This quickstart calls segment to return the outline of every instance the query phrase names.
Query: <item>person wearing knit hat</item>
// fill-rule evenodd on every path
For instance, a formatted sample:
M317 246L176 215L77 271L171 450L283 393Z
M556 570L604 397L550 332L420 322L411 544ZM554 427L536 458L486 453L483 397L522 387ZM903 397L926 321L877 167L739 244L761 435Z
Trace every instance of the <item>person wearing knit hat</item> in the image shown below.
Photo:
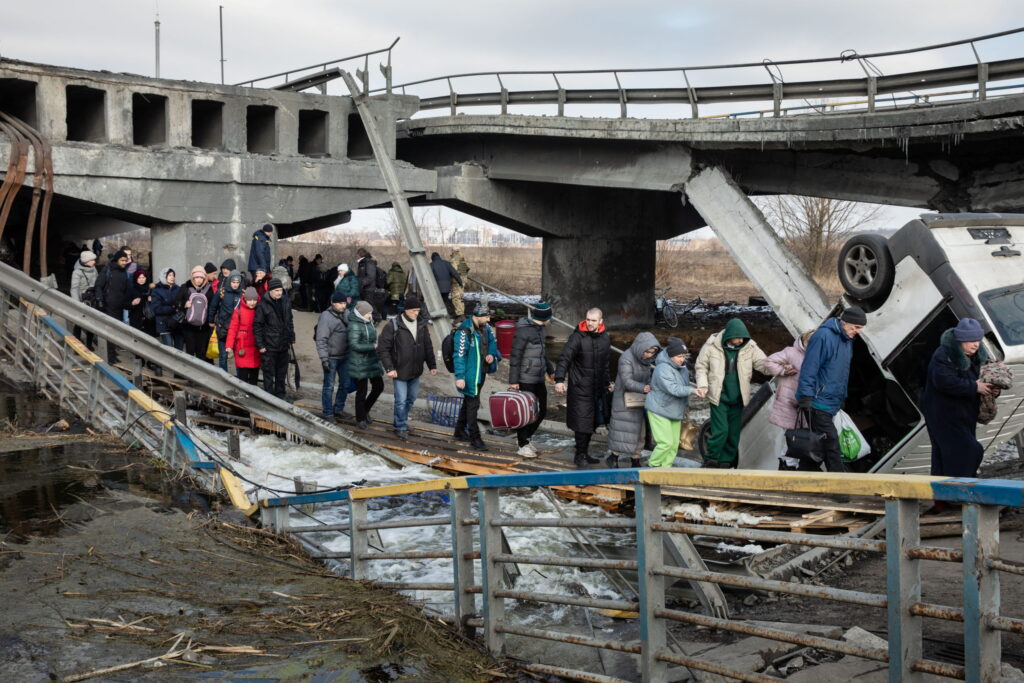
M644 406L656 446L649 459L650 467L672 467L678 451L681 427L687 413L689 396L692 390L689 379L689 372L686 366L687 348L681 339L672 336L665 347L657 356ZM701 350L712 344L710 339Z
M231 314L225 344L225 354L233 356L237 378L251 385L257 385L261 359L255 336L254 328L256 307L259 301L259 295L254 287L249 286L242 291L242 304L238 305Z
M393 414L393 429L400 440L407 441L409 436L408 415L417 398L420 378L426 365L431 375L437 375L436 358L428 325L420 316L420 302L414 297L409 297L406 301L405 309L392 318L381 329L377 347L380 360L385 373L393 382L394 407Z
M232 315L240 304L242 299L243 289L242 285L243 279L242 274L236 270L232 270L219 288L215 287L216 291L213 301L214 308L211 317L215 325L219 354L218 360L220 368L226 372L228 371L228 356L226 352L226 342Z
M291 348L295 341L295 333L290 300L285 295L283 284L279 278L272 278L269 283L267 293L257 304L253 324L257 347L261 356L261 366L263 373L264 390L283 400L286 396L286 380Z
M766 355L751 337L745 324L738 318L731 318L722 331L711 335L702 347L695 361L696 388L695 395L702 398L706 396L710 405L710 434L704 456L704 466L714 468L736 468L739 464L739 446L743 411L752 396L751 383L753 371L764 372Z
M207 279L207 273L204 267L198 265L191 269L189 281L179 288L176 298L176 308L184 313L184 320L179 328L184 338L185 352L189 355L211 363L211 359L205 358L213 328L214 291Z
M477 416L480 404L480 395L487 375L496 372L501 356L498 351L495 335L489 324L490 312L485 304L479 303L472 314L456 328L453 338L453 363L456 388L463 397L454 432L454 440L469 441L472 447L481 452L489 449L482 440Z
M95 285L99 274L96 268L97 255L89 250L83 250L74 265L72 272L70 288L70 295L73 300L92 305L94 301L83 302L83 295L91 287L95 296ZM93 349L95 345L95 334L87 331L83 339L83 329L76 324L73 329L73 335L86 344L89 349Z
M987 350L981 345L985 333L979 322L971 318L962 318L955 327L945 330L940 337L940 344L931 357L928 367L925 386L921 396L921 406L931 444L931 474L935 476L956 477L976 477L984 449L975 436L982 396L992 396L994 389L993 385L979 379L981 368L988 360ZM941 510L943 506L936 502L936 509Z
M370 412L383 390L383 371L377 351L377 333L373 323L373 307L368 301L359 301L349 317L348 332L349 354L349 376L356 381L356 392L355 405L357 426L361 429L365 429L369 426Z
M850 367L853 353L854 339L861 333L867 322L865 312L858 306L849 306L838 318L830 318L816 330L808 342L800 372L796 395L798 408L810 416L810 430L826 434L822 446L825 469L830 472L842 472L846 471L839 448L838 435L833 419L847 396Z
M344 409L349 391L349 345L348 336L349 314L346 309L348 304L347 297L341 293L336 291L332 293L330 305L321 313L314 329L314 339L317 352L324 373L321 394L322 416L327 420L340 419L348 416Z
M359 281L355 274L351 271L346 263L338 264L337 271L337 277L334 282L334 293L340 294L345 297L347 302L350 307L359 299L360 286Z
M547 357L545 349L546 328L552 316L550 304L541 302L531 308L527 316L519 319L516 325L509 361L509 389L529 392L536 397L540 415L538 419L516 431L518 447L517 455L523 458L532 459L538 456L536 449L531 445L531 440L547 413L548 392L545 382L545 376L553 376L555 366Z

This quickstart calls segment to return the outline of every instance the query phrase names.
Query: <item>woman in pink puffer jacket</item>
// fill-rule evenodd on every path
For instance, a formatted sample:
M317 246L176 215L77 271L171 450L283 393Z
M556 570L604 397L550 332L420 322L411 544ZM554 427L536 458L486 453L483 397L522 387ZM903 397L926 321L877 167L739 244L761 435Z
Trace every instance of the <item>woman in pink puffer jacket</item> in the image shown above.
M765 366L768 373L777 377L775 402L768 422L786 430L794 427L797 419L797 403L795 395L798 383L800 369L804 359L806 344L814 330L803 333L790 347L766 357Z

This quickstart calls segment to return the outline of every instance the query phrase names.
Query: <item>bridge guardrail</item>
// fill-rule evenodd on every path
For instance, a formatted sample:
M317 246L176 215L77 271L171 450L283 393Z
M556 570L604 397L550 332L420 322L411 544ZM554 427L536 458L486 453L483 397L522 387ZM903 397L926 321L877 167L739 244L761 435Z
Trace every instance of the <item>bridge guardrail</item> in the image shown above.
M773 116L810 108L822 112L807 100L828 97L864 97L867 111L874 111L881 96L888 95L894 107L900 99L922 101L914 91L972 84L977 86L969 91L972 99L985 100L988 96L989 82L1024 77L1024 59L1011 59L983 62L975 44L1022 32L1023 27L967 39L922 47L862 55L848 50L835 57L754 62L720 65L642 68L567 70L517 70L461 73L412 81L387 87L386 92L422 92L432 86L445 86L448 92L443 95L421 95L420 108L426 110L447 108L454 117L461 107L496 106L506 115L510 105L557 104L557 115L564 116L565 104L619 104L621 118L627 117L629 104L688 104L693 118L700 118L700 106L708 104L748 101L771 101ZM873 60L902 55L945 49L968 45L976 58L972 64L885 75ZM863 71L863 77L791 82L784 80L781 67L853 62ZM767 82L701 86L691 85L690 75L697 72L765 69ZM623 86L622 78L629 74L671 75L672 86L632 88ZM563 87L563 79L581 76L605 76L614 81L614 87L574 89ZM515 90L507 88L504 80L512 77L543 77L555 86ZM480 78L496 80L498 89L486 92L459 92L457 82ZM803 108L783 107L784 100L802 100L808 103ZM894 97L898 93L911 93L903 98ZM378 88L368 93L384 92Z

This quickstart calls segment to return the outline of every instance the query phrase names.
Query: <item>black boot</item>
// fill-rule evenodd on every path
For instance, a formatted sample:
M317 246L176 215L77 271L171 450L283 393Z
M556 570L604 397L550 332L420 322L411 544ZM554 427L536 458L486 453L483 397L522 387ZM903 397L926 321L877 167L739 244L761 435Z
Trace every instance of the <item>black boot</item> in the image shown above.
M480 436L473 436L470 440L471 447L479 451L488 451L489 449L483 441Z
M587 464L585 459L587 455L583 454L577 453L574 458L573 462L575 467L578 469L587 469Z
M641 459L639 458L631 458L630 462L632 468L640 468L641 466Z
M618 468L618 456L614 454L609 454L605 460L605 464L607 468Z
M455 441L470 442L471 438L468 432L464 429L456 428L453 437Z

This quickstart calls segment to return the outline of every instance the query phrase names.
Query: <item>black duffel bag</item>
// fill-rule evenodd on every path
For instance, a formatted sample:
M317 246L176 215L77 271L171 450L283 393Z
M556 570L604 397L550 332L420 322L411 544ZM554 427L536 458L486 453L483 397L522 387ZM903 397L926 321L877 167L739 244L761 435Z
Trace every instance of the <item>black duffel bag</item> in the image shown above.
M785 437L787 448L786 457L798 459L803 463L811 463L818 469L824 458L824 442L826 438L826 434L822 432L816 432L811 429L810 411L805 409L798 409L795 427L785 431Z

